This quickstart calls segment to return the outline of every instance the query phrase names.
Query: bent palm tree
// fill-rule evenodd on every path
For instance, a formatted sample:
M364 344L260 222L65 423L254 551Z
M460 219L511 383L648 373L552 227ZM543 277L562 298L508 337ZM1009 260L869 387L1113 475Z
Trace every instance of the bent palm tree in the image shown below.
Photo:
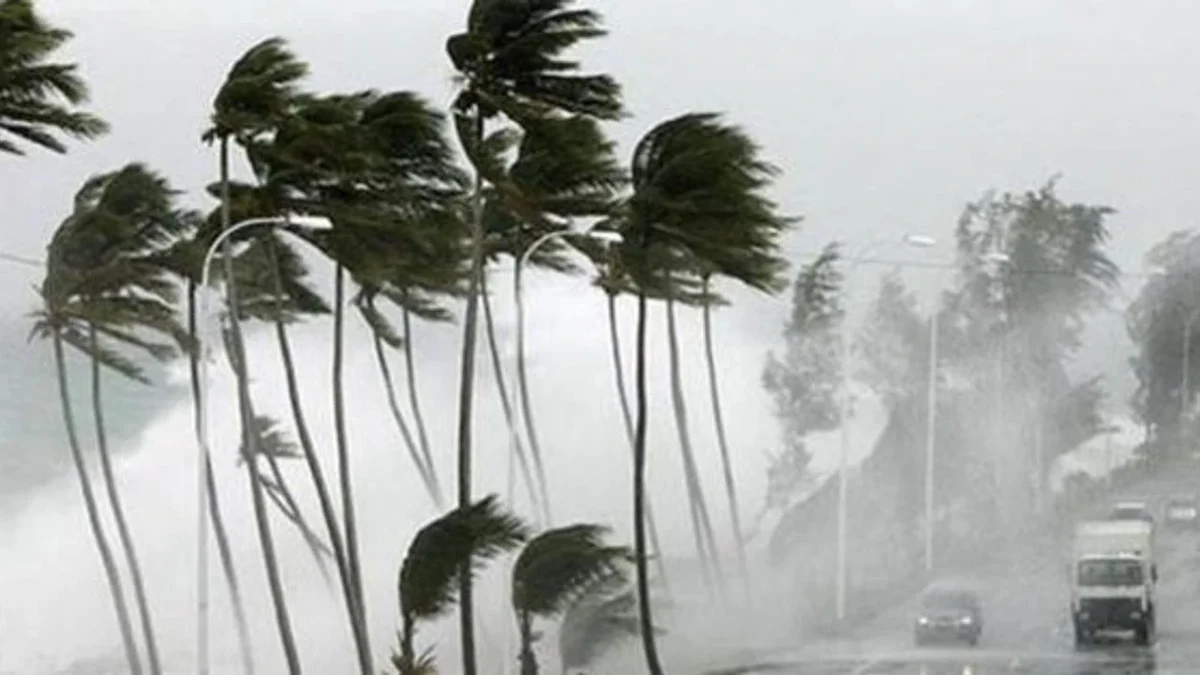
M516 338L517 393L541 494L545 521L551 523L551 502L543 457L537 433L527 374L525 340L525 309L521 284L524 262L560 272L574 272L578 270L562 253L563 247L547 234L567 232L575 220L609 215L627 179L614 154L615 144L604 135L595 119L582 115L532 118L523 122L523 135L516 160L490 195L485 207L485 231L494 240L489 247L488 256L508 253L514 259L513 293L517 311Z
M546 531L535 537L523 548L513 567L511 583L511 597L519 631L521 675L535 675L539 672L533 645L539 637L534 633L533 620L558 617L599 583L622 585L628 580L624 565L632 553L625 547L606 545L603 540L609 531L606 527L593 524L579 524Z
M139 164L131 164L117 171L91 177L76 194L73 213L58 228L48 248L48 269L42 288L44 304L35 332L55 340L56 360L64 342L80 351L91 360L93 409L103 481L130 575L151 673L161 673L161 665L141 569L112 466L104 420L101 375L102 365L133 379L149 382L139 365L115 349L115 344L134 348L157 359L170 358L187 339L175 316L173 305L177 294L165 268L157 262L184 226L171 206L174 194L164 179ZM68 431L76 451L78 444L72 420ZM83 464L79 464L80 476L86 478ZM165 335L167 342L154 340Z
M679 279L680 259L693 265L700 261L715 273L727 275L757 289L772 290L778 277L777 234L792 221L775 214L775 205L762 194L777 170L758 157L758 148L740 128L722 123L715 114L691 113L665 121L649 131L636 145L632 162L633 190L615 221L624 238L619 250L622 268L639 296L636 357L636 414L633 500L638 602L644 653L651 675L663 673L654 636L649 592L644 515L647 411L646 388L646 303L650 297L678 297L680 284L689 280Z
M399 572L398 586L401 623L399 651L392 658L392 663L400 675L421 675L435 672L430 651L417 654L414 643L416 624L436 619L450 612L462 587L462 569L472 575L488 561L519 546L528 538L527 528L518 518L504 511L494 494L467 506L457 508L423 527L412 540Z
M66 153L66 147L58 136L63 134L81 139L97 138L108 130L108 125L96 116L76 109L88 100L88 88L77 72L77 65L51 62L50 57L73 37L71 32L50 25L35 12L32 0L0 0L0 153L23 155L24 151L18 142L23 142L59 153Z
M461 507L471 503L472 403L480 285L485 263L484 186L500 182L500 169L485 146L487 122L502 115L519 124L528 119L559 113L577 114L609 120L620 115L619 86L607 75L579 75L579 63L562 57L565 52L580 42L602 35L600 16L594 11L568 9L572 0L475 0L468 12L466 30L450 37L445 46L464 87L452 105L457 135L476 174L471 199L471 262L462 349L458 410L458 499ZM463 569L460 599L460 626L463 645L463 675L476 675L472 594L469 572Z
M233 140L245 145L274 128L293 103L299 82L307 73L307 65L293 56L282 39L272 38L259 43L246 52L232 67L213 102L212 126L203 134L204 141L218 143L222 230L231 227L230 172L229 142ZM233 309L230 313L231 360L234 364L243 445L252 449L247 466L247 476L252 497L259 541L273 604L276 624L289 672L296 675L301 669L261 484L258 479L256 441L253 429L255 416L250 394L246 357L239 316L232 249L227 243L223 253L227 304ZM369 660L369 649L365 649L365 639L357 629L355 635L360 658ZM361 614L356 606L350 610L353 617L360 618ZM352 627L359 627L362 621L353 621ZM369 675L369 670L364 667L362 675Z

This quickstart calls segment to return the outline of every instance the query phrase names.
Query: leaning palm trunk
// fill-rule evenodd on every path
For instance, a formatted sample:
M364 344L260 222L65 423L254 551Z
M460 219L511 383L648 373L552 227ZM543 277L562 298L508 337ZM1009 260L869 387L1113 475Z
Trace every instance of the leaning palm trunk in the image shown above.
M517 618L520 647L519 653L520 675L538 675L539 669L534 648L535 636L532 624L532 617L527 611L517 611Z
M90 527L99 552L113 601L126 659L133 675L140 675L143 671L119 574L111 549L107 541L100 518L97 504L79 442L70 401L62 336L56 327L53 336L54 355L62 412L72 459L80 484Z
M634 427L624 377L624 369L617 320L616 293L607 293L607 302L611 352L619 401L628 441L632 450L634 443ZM669 582L651 502L646 503L646 519L652 554L655 558L657 571L666 594L670 598Z
M372 672L364 597L358 548L358 537L353 494L353 482L350 468L343 381L344 339L344 300L345 270L339 263L335 272L334 325L332 380L335 434L336 440L338 469L342 502L342 513L346 554L346 572L355 604L357 627L356 642L359 646L359 658L362 675L368 675Z
M247 618L225 525L221 514L215 477L208 448L202 448L204 456L204 468L208 499L208 517L211 522L222 570L230 596L244 674L251 675L255 672ZM194 281L189 280L187 289L188 295L187 315L189 336L191 344L188 351L190 376L194 413L195 434L199 443L204 443L204 434L200 426L203 422L200 407L201 400L199 359L200 353L197 347L196 285Z
M390 411L393 419L408 451L410 458L420 477L436 509L440 512L444 510L444 500L440 488L434 481L431 475L430 468L425 462L420 448L400 408L395 385L387 359L383 338L376 333L373 337L373 344L378 366L381 374Z
M246 366L246 356L240 321L231 245L226 241L222 253L225 276L232 353L230 360L234 368L242 436L242 446L247 454L245 462L259 539L279 635L290 675L298 675L301 671L297 647L291 623L261 482L258 477L257 459L260 452ZM222 137L219 144L220 160L221 207L222 228L227 230L230 226L229 165L228 137Z
M340 527L326 480L311 435L303 408L289 336L281 316L277 316L275 322L276 335L284 368L290 406L300 446L315 490L338 573L339 583L348 614L355 647L361 669L370 663L370 654L360 618L360 612L347 569L346 554ZM274 238L269 238L274 288L277 298L282 298L283 288Z
M538 487L531 474L529 465L516 423L496 338L490 300L486 284L486 278L482 278L480 286L481 301L484 313L484 325L498 394L509 433L510 451L515 457L521 472L522 478L529 492L531 510L540 517L545 517L545 525L549 525L548 514L543 500L544 494L539 495Z
M730 457L723 419L713 345L711 314L711 305L705 301L702 308L705 350L713 417L722 463L723 475L728 501L740 571L744 583L748 585L750 580L740 513ZM709 277L705 275L703 279L702 294L707 297L709 289Z
M403 348L405 361L407 386L410 405L424 462L434 485L440 486L436 465L433 459L425 423L419 402L419 396L416 381L416 372L413 351L413 336L410 311L407 307L403 309L403 323L404 337Z
M672 402L683 462L693 525L693 531L702 572L707 583L711 584L710 574L715 575L716 587L722 588L723 580L715 544L715 538L689 434L686 407L683 395L680 368L678 338L676 327L673 301L668 298L666 302L669 356Z
M649 589L645 508L647 502L645 480L647 452L646 448L648 417L646 374L646 344L647 300L644 292L640 292L638 298L635 377L636 415L633 450L633 497L635 564L640 630L645 658L650 675L663 675L663 669L658 655Z
M144 580L132 535L127 521L113 470L107 442L106 428L103 411L101 364L97 356L98 344L95 325L88 325L88 337L91 354L92 405L95 424L95 431L103 481L125 559L129 567L130 579L140 619L143 638L146 644L148 668L151 675L161 675L162 671L155 633L145 590Z
M545 467L533 417L533 410L530 401L525 355L523 295L520 291L521 261L517 259L514 269L514 286L517 291L513 294L517 312L516 339L517 387L523 421L529 443L532 460L537 476L546 526L550 526L552 521L551 512L551 501L549 497Z
M476 171L471 203L471 263L463 330L457 428L457 508L468 508L471 503L472 473L472 434L475 364L480 287L484 269L483 176ZM459 597L460 638L462 643L463 675L477 675L473 613L473 588L470 564L463 564L459 571L460 592ZM483 137L483 117L476 111L472 124L471 147L479 147Z

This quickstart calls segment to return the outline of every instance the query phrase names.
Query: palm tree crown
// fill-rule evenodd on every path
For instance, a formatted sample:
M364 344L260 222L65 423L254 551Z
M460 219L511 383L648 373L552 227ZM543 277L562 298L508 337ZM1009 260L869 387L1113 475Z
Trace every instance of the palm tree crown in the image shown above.
M86 140L97 137L108 131L108 125L96 116L75 109L89 99L87 86L78 74L76 65L48 62L50 56L72 38L71 32L51 26L35 13L32 0L0 0L0 153L23 155L20 141L59 153L66 153L66 147L60 139L59 133Z

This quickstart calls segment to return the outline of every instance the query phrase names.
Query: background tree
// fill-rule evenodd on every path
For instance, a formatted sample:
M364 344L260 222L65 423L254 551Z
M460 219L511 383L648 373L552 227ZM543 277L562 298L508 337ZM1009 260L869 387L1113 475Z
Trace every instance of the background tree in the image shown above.
M763 374L763 384L773 401L775 417L781 425L782 435L781 451L771 461L767 508L786 508L799 489L807 484L810 457L805 440L810 433L836 428L840 421L837 393L841 383L840 370L841 326L845 316L842 301L843 276L838 267L841 252L835 243L825 248L818 258L802 267L793 283L791 312L783 332L784 346L781 356L769 352Z
M398 584L401 625L399 650L391 659L399 675L420 675L435 672L432 654L427 651L417 654L414 641L417 624L434 620L451 611L462 584L461 570L466 569L473 575L490 560L521 545L528 537L527 529L519 519L504 511L495 495L490 495L464 508L459 507L423 527L416 535L410 545L400 569Z
M929 321L921 315L916 298L905 286L898 272L894 271L882 277L879 291L866 326L859 338L863 368L859 376L879 394L890 408L914 393L924 391L929 365Z
M51 25L35 12L33 0L0 0L0 153L23 155L22 143L65 154L67 148L59 137L66 135L81 139L93 139L108 131L108 125L98 117L77 108L89 99L87 86L77 72L77 65L50 61L53 55L73 37L71 32Z
M1200 236L1191 231L1179 231L1171 234L1147 253L1145 263L1156 272L1148 279L1126 311L1127 328L1137 350L1130 362L1137 376L1138 387L1134 394L1133 405L1148 430L1147 449L1154 455L1162 456L1183 448L1180 441L1193 430L1194 418L1192 403L1200 374L1200 331L1195 330L1200 326L1200 303L1197 299L1200 285Z
M469 9L465 30L447 39L447 53L461 78L461 89L452 106L457 135L475 174L470 204L471 246L458 407L458 503L461 508L471 503L472 408L479 293L485 262L485 186L499 183L499 171L485 146L488 122L504 119L519 125L528 120L558 114L578 114L603 119L617 118L621 109L618 84L608 75L580 75L580 64L563 56L578 43L603 35L600 14L590 10L569 8L572 0L475 0ZM463 675L476 675L471 583L468 571L463 569L460 599L460 620L463 645Z
M1109 238L1106 220L1114 211L1106 206L1064 202L1056 193L1057 178L1034 190L1000 195L989 193L966 207L956 229L959 263L957 287L943 297L948 358L982 390L995 394L989 448L995 466L1017 467L1023 470L997 485L1003 490L1016 490L1032 476L1038 486L1035 496L1042 494L1045 470L1055 457L1071 448L1047 443L1078 435L1062 431L1082 418L1056 419L1053 415L1080 384L1072 382L1066 367L1080 345L1080 335L1088 313L1105 305L1120 272L1103 250ZM1000 462L1002 455L1009 455L1016 447L1029 454L1015 461ZM1006 503L1035 503L1013 493ZM1023 519L1009 508L1005 512L1015 524ZM1014 415L1028 420L1018 427L1012 426Z

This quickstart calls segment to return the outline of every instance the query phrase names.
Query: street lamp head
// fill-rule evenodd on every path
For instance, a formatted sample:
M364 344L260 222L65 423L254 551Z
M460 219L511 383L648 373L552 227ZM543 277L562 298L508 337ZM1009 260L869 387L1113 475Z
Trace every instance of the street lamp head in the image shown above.
M620 233L614 231L604 230L601 231L593 230L586 233L587 237L597 242L613 245L620 244L624 239Z
M287 217L287 222L291 225L297 226L312 230L332 230L333 224L329 218L321 216L301 215L292 215Z
M914 235L910 234L904 236L904 243L912 246L924 248L932 247L937 245L937 240L932 237L921 235Z

